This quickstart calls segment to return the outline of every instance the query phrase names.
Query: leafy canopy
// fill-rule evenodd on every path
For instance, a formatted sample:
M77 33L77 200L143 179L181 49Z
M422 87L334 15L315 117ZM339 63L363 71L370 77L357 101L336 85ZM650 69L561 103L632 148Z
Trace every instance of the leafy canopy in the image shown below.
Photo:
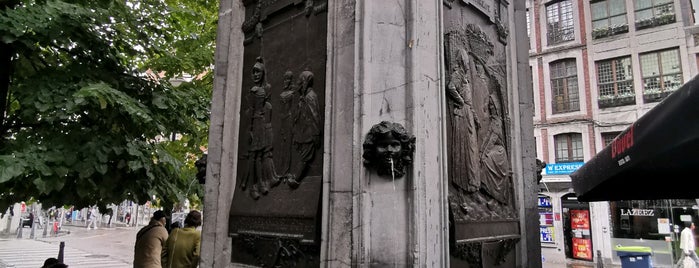
M93 0L30 0L0 3L0 69L0 99L4 113L0 121L0 209L11 203L34 198L48 205L72 204L79 207L93 204L104 205L128 199L143 203L155 196L168 204L183 200L186 195L201 194L201 187L194 182L194 162L201 153L199 146L206 144L212 77L211 73L218 7L216 1L154 0L131 1ZM169 81L186 73L196 75L194 79L175 87ZM175 133L182 139L174 141L166 139Z

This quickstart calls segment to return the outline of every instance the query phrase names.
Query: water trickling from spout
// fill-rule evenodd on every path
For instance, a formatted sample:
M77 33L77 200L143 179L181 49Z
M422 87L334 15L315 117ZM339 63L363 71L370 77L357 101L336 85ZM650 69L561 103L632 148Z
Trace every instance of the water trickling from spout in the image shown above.
M393 158L390 158L391 168L392 181L393 187L394 192L395 190L395 180L394 167L394 163Z

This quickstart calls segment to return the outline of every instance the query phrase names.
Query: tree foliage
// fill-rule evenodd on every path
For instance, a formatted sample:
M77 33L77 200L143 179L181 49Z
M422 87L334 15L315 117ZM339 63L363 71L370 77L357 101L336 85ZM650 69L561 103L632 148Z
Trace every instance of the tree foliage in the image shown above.
M205 143L208 130L208 107L211 95L213 54L218 9L216 1L153 0L133 1L89 0L31 0L26 1L3 2L0 7L0 62L7 63L0 65L0 99L4 113L0 122L0 207L7 207L8 203L34 198L49 205L73 204L79 207L92 204L104 205L128 199L144 203L154 195L169 204L182 200L188 194L202 193L198 185L190 184L194 179L194 162L201 153L198 148ZM186 73L195 75L195 79L175 87L169 81ZM163 139L175 134L183 138L175 141Z

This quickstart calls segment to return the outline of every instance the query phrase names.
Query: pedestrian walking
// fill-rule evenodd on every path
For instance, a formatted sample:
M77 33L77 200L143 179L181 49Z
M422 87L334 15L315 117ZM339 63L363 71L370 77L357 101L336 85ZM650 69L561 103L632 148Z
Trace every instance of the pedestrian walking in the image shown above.
M127 212L125 216L125 220L128 227L130 224L131 215L130 212Z
M90 208L90 209L88 212L88 222L87 227L88 231L92 227L95 229L97 229L96 224L96 211L94 206Z
M168 233L165 227L167 220L163 210L159 210L154 212L149 224L141 229L137 234L134 251L134 268L161 268L161 261L164 251L164 245L168 238Z
M185 227L173 229L166 243L163 258L163 268L195 268L198 266L200 255L200 250L201 232L195 228L200 227L202 222L200 211L193 210L189 212L184 221Z
M682 231L680 235L680 249L682 249L683 257L680 259L683 264L684 268L691 268L695 267L699 262L699 258L696 253L696 248L694 236L693 232L695 228L694 223L688 221L683 223L685 227Z

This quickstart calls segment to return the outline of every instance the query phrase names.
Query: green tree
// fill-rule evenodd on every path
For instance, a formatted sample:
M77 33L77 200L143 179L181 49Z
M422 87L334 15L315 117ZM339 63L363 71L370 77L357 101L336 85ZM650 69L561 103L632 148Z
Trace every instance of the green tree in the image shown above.
M33 198L50 205L72 204L79 207L93 204L104 205L129 199L144 203L154 195L167 205L183 200L188 193L195 199L201 198L201 188L194 181L194 162L201 152L198 148L206 143L212 77L211 73L218 7L216 1L148 0L136 1L88 0L31 0L27 1L3 1L0 5L0 103L0 189L0 209L10 203ZM168 81L186 74L196 76L190 81L175 87ZM176 134L182 139L171 141L166 138Z

